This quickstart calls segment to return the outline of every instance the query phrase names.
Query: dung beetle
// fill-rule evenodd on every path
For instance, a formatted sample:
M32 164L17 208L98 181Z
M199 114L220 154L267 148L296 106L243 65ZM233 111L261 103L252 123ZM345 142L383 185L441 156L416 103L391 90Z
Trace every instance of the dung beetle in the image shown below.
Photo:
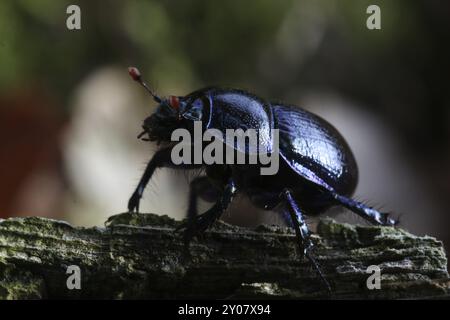
M330 124L319 116L297 107L267 101L243 90L210 87L196 91L184 97L174 96L162 98L153 93L142 79L138 69L131 67L129 73L131 77L145 87L159 105L155 112L143 121L143 132L137 137L149 141L156 141L160 146L148 164L138 185L128 202L128 211L139 212L139 203L145 188L156 169L166 167L186 170L200 168L205 169L206 176L197 177L191 181L186 222L183 226L185 243L189 243L192 238L202 233L215 222L228 207L238 192L246 195L255 206L267 210L277 210L289 225L295 229L298 246L302 255L307 257L326 286L330 291L330 287L311 253L313 247L308 226L305 220L305 215L318 215L333 205L340 205L351 210L371 223L386 226L395 226L399 221L390 218L387 213L383 213L350 198L356 187L358 178L357 164L350 148L339 132ZM191 131L193 121L201 121L203 130L214 128L223 131L227 129L255 129L264 135L271 135L271 130L278 129L279 137L279 155L281 159L277 173L273 175L260 175L259 165L217 164L208 165L202 164L174 164L171 158L171 133L178 128L185 128ZM198 197L215 204L201 215L197 215L197 203Z

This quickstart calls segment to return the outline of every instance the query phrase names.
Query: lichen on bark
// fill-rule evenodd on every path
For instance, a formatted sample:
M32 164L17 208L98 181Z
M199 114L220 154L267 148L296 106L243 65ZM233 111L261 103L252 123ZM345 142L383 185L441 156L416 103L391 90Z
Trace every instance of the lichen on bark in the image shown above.
M180 223L168 217L151 214L125 213L110 217L104 227L82 228L74 227L65 222L36 217L0 220L0 299L78 298L126 299L141 298L369 298L445 298L449 296L450 286L445 253L441 242L431 237L417 237L399 228L349 225L327 219L321 220L313 239L316 245L314 254L334 291L329 295L307 261L299 260L293 231L287 228L272 226L260 226L251 230L218 222L199 240L194 240L187 256L181 235L174 230ZM81 273L81 289L69 290L66 283L69 276L66 272L69 265L79 266ZM379 266L381 273L381 289L369 290L366 284L368 276L367 268L372 265Z

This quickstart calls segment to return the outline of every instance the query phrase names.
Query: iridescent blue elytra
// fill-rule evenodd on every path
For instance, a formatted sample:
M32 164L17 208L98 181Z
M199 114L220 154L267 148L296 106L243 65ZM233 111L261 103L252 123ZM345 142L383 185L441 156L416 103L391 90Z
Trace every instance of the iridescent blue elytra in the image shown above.
M392 226L398 223L387 215L350 198L357 185L358 173L356 161L346 141L332 125L320 117L298 107L268 101L242 90L211 87L199 90L183 97L171 96L167 98L160 98L150 91L138 74L130 73L133 78L147 88L159 105L155 112L143 121L143 132L138 136L150 141L156 141L161 147L153 156L128 204L129 211L138 211L140 199L145 188L156 168L167 167L186 170L204 168L206 175L195 179L191 182L190 187L187 221L180 229L184 230L184 238L187 245L194 236L203 232L216 221L227 208L236 194L241 193L247 196L256 207L279 212L290 226L294 228L301 253L309 259L328 289L329 285L311 253L313 245L304 215L317 215L334 205L342 205L375 224ZM203 130L215 128L223 132L227 129L256 129L262 139L262 146L268 152L273 152L272 137L273 129L279 129L279 150L280 162L278 172L274 175L260 175L260 165L220 164L206 165L172 164L170 154L173 146L170 142L171 132L177 128L193 130L193 121L202 121ZM214 203L210 209L200 215L196 214L198 197ZM251 146L246 145L242 152L252 152Z

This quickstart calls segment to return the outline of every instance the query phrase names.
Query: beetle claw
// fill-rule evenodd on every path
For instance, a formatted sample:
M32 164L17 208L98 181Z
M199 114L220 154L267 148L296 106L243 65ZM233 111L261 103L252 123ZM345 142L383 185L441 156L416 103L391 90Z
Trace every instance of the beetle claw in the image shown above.
M131 212L137 212L138 214L139 210L140 196L139 194L135 192L131 197L129 200L128 205L128 211Z
M398 225L400 222L399 218L393 219L389 217L391 214L386 212L382 212L381 215L382 221L382 225L385 226L390 226L394 227Z
M188 221L184 222L179 226L175 230L175 232L183 232L183 236L185 243L189 243L194 237L199 237L203 235L206 230L210 227L214 221L207 213L196 217L193 221Z

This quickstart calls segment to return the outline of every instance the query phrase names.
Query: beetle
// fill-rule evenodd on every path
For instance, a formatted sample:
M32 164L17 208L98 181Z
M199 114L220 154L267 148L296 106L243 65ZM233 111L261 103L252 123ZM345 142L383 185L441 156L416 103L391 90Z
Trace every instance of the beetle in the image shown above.
M160 146L147 165L142 177L128 202L128 211L138 213L140 200L147 184L157 168L167 167L187 170L201 167L205 169L206 176L195 178L190 184L187 222L183 225L185 242L188 244L193 237L201 234L216 221L229 206L235 196L239 192L247 196L256 207L268 210L278 209L288 224L294 228L299 252L310 261L325 284L330 288L311 252L313 245L311 234L305 219L305 215L313 216L322 213L332 206L339 205L349 209L373 224L388 226L394 226L399 222L386 214L351 198L358 182L358 169L353 153L344 138L332 125L322 118L299 107L268 101L242 90L210 87L195 91L185 96L171 96L164 98L157 96L142 79L138 69L131 67L128 74L145 88L159 105L154 113L143 121L143 132L137 137L145 140L157 142ZM279 155L281 159L278 172L274 175L261 175L258 169L260 165L216 164L210 165L174 164L171 159L171 133L178 128L185 128L191 131L193 121L201 121L203 130L214 128L223 132L227 129L255 129L263 135L271 135L271 130L279 129ZM198 197L214 203L212 207L201 215L196 214Z

